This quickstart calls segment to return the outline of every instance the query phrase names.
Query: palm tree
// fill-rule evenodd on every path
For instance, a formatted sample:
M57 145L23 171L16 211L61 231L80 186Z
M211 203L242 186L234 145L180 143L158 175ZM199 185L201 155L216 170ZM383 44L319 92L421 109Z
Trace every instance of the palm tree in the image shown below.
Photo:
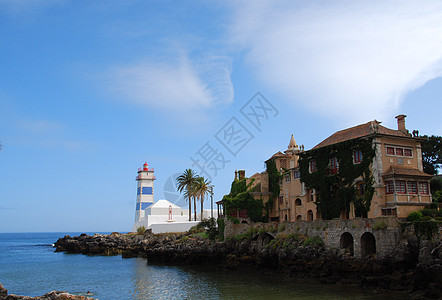
M186 169L183 173L183 174L178 177L177 180L178 185L177 188L178 191L181 192L185 189L185 197L187 197L189 204L189 221L191 221L191 198L193 195L193 187L196 181L197 175L192 169Z
M205 195L210 192L211 188L211 182L207 179L203 177L198 177L195 184L195 193L196 195L199 199L201 203L201 222L203 219L203 206Z
M197 219L196 202L196 201L198 197L197 184L198 186L198 180L199 176L195 177L195 181L189 186L189 189L186 193L190 201L190 198L192 198L194 203L194 221L198 220ZM191 218L191 214L189 211L189 218Z

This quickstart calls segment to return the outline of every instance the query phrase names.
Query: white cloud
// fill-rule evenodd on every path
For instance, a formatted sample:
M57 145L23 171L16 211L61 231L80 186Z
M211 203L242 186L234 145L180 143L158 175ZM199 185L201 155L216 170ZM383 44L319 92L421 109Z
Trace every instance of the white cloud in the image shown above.
M280 2L276 5L266 1L261 2L251 1L235 6L236 13L232 27L233 42L247 50L246 59L263 83L291 99L325 115L332 117L345 117L346 121L364 121L375 118L381 119L395 112L406 93L421 86L430 80L442 75L442 1L381 1L352 1Z
M192 110L208 108L220 104L227 104L233 101L233 87L230 78L230 62L227 58L219 56L209 56L191 61L186 55L178 58L170 58L164 61L148 61L137 64L117 67L109 71L106 76L111 84L110 88L118 92L127 100L133 103L155 108L166 109L172 111Z

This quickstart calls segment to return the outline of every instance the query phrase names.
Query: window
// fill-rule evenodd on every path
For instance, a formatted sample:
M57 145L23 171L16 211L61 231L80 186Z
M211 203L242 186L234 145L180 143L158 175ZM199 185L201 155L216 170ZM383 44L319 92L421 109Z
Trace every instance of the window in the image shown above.
M298 170L294 170L293 175L293 179L297 179L300 178L300 171Z
M387 146L386 149L387 155L392 156L400 156L411 157L413 156L413 152L411 148L410 148Z
M283 196L279 196L279 204L283 204L283 199L284 197Z
M381 211L383 216L388 216L393 215L391 216L396 216L397 214L396 208L385 208L381 209Z
M419 194L421 194L428 195L429 193L428 187L428 183L426 182L419 182Z
M336 174L338 170L338 161L336 157L332 157L330 160L330 173L332 174Z
M417 194L417 182L415 181L408 181L407 184L407 190L408 194Z
M394 155L395 153L394 148L392 147L387 147L387 155Z
M286 184L287 183L291 182L291 178L290 174L285 174L284 176Z
M359 150L354 150L353 153L353 163L356 164L361 163L362 161L362 152Z
M393 194L394 192L394 185L393 181L386 181L386 193L389 194Z
M358 196L363 196L365 192L365 188L366 184L365 183L361 183L357 185L357 190Z
M406 194L406 182L401 180L399 180L395 182L396 192L399 194Z
M311 160L309 163L309 169L310 173L312 173L316 171L316 162L315 160Z
M287 160L285 159L281 159L280 162L280 167L284 169L287 169Z

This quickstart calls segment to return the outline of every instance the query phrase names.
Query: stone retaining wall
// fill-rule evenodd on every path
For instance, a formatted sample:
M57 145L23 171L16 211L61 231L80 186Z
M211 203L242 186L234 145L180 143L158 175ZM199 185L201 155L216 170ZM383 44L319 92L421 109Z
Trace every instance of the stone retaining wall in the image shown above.
M265 228L267 232L275 237L280 233L298 233L310 237L317 236L321 238L327 247L340 248L349 248L349 241L353 240L353 253L356 258L362 258L366 255L372 254L370 248L374 239L374 252L377 258L384 258L394 251L402 235L400 225L398 219L394 217L378 217L380 218L366 219L338 220L303 221L292 223L246 223L234 224L226 219L225 238L231 237L245 233L251 228L261 229ZM347 241L345 241L344 233L346 233Z

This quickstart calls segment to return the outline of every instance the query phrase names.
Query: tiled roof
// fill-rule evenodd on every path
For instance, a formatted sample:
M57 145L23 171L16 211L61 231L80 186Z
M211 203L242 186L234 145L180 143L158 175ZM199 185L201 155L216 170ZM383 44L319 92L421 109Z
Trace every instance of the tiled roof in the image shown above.
M282 157L287 156L285 154L279 151L273 155L269 158L269 160L273 158L280 157Z
M384 172L383 176L392 176L397 175L406 176L421 177L430 178L434 175L430 175L416 169L407 167L399 166L390 166L390 168L385 172Z
M410 135L402 132L398 130L393 130L380 125L378 121L374 120L360 125L339 131L324 140L312 149L315 149L334 144L361 137L370 135L375 133L389 135L404 137L409 137Z

